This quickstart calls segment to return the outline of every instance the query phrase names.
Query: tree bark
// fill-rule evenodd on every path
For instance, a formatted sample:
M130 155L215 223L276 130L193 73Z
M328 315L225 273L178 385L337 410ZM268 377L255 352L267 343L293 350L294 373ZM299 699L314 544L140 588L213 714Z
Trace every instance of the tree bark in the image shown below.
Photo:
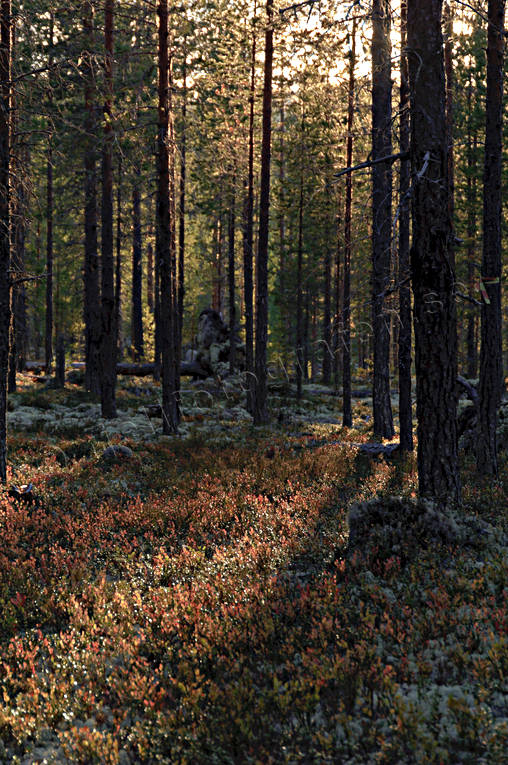
M472 96L473 86L470 71L467 95L467 185L466 192L467 214L467 270L468 298L472 301L475 296L475 258L477 227L477 217L476 213L477 197L476 164L476 155L477 141L476 130L473 138ZM476 379L478 371L477 321L477 310L475 305L470 301L467 311L467 345L466 349L467 363L467 376L471 379Z
M160 334L162 389L163 433L168 434L178 432L178 413L177 392L175 380L175 348L174 337L177 318L177 307L174 301L175 289L172 266L175 224L174 211L174 202L171 198L171 194L174 190L174 178L170 176L174 169L174 163L170 155L175 153L172 130L172 111L171 92L169 87L171 62L169 53L168 0L160 0L157 7L158 21L158 138L157 171L158 184L157 195L157 257L159 265L160 315Z
M257 4L255 0L254 7L254 16L252 32L250 71L249 106L248 155L248 168L244 209L243 256L244 278L245 330L246 352L246 408L249 413L254 414L255 377L254 372L254 322L253 299L253 223L254 201L254 116L255 94L256 52L256 36L255 23Z
M186 204L186 141L187 119L187 63L186 40L184 46L183 75L183 97L181 111L182 126L180 144L180 177L179 200L179 231L178 254L178 311L179 333L179 344L181 347L184 309L185 285L185 226Z
M271 138L272 95L273 41L273 0L267 0L266 6L267 20L265 39L262 135L260 200L259 233L257 259L256 324L255 379L254 424L259 425L268 423L269 418L267 400L267 346L268 324L268 253L270 186Z
M11 28L12 21L10 0L1 0L0 5L0 482L5 484L7 477L7 455L6 440L7 418L7 383L9 356L10 295L10 274L11 198L10 182L11 140Z
M139 166L135 170L135 176L132 191L132 293L132 317L131 321L132 343L135 361L139 361L143 357L144 349L142 306L142 251L141 218L140 171Z
M114 43L113 39L114 11L114 0L105 0L105 90L104 113L104 130L102 160L102 200L101 221L102 225L101 248L101 336L100 349L101 371L101 416L108 419L116 417L115 391L116 387L116 361L117 351L116 344L113 239L113 134L112 116Z
M504 36L505 0L488 0L487 76L485 146L484 165L483 247L481 271L482 291L480 363L479 399L479 435L477 447L477 464L479 472L484 475L497 475L497 444L496 440L497 412L503 390L501 292L502 263L501 258L502 232L501 228L502 212L502 155Z
M297 264L297 277L296 338L296 370L297 392L297 399L300 400L302 393L302 379L304 375L305 364L304 351L303 302L303 280L302 276L303 266L303 212L304 190L303 165L303 136L304 120L302 111L302 118L301 125L302 137L300 177L299 189L298 220Z
M234 374L236 362L236 327L235 284L235 240L236 218L236 167L232 174L231 183L230 206L228 220L228 276L229 298L229 339L230 343L229 362L229 368L230 374Z
M342 335L343 348L342 353L343 408L343 426L352 427L351 372L351 318L350 295L351 262L352 240L351 236L353 191L352 182L352 173L350 170L346 176L345 210L344 229L344 265L343 288ZM347 123L346 166L351 168L353 159L353 134L355 93L356 39L356 20L354 20L353 25L349 58L348 114Z
M147 304L149 309L153 314L154 308L154 272L153 251L153 247L150 241L147 246Z
M116 251L115 274L115 313L116 343L118 359L122 358L123 337L122 332L122 312L121 308L122 288L122 257L121 253L122 237L122 192L123 170L122 155L119 153L118 160L117 202L116 229Z
M389 285L391 260L391 215L392 173L390 161L373 165L372 175L372 314L374 353L373 396L374 435L380 438L391 438L394 433L390 394L390 322L385 307L385 294ZM372 80L372 161L392 155L391 120L391 70L390 9L388 0L373 0Z
M407 30L411 112L411 168L413 179L412 211L413 237L411 252L411 277L414 300L415 357L417 385L418 458L419 494L432 498L441 504L460 500L460 481L458 469L456 411L457 347L453 235L448 203L447 169L448 153L445 113L445 91L441 21L442 0L408 0Z
M443 15L445 40L444 43L444 54L446 89L446 118L448 153L447 178L448 186L448 201L450 217L453 225L454 220L455 198L455 181L453 127L454 123L453 104L454 72L453 69L453 14L449 3L447 2L444 7Z
M100 311L99 268L97 230L96 149L97 132L95 80L93 60L94 44L94 4L92 0L86 0L84 7L83 25L87 49L83 54L83 67L85 116L84 168L85 172L84 189L84 226L85 244L84 267L84 313L85 335L85 388L95 394L100 394Z
M46 300L45 323L45 355L46 373L50 376L53 357L53 344L52 340L53 328L53 139L52 130L50 127L48 137L47 160L46 216ZM49 29L49 55L48 66L51 73L53 59L54 13L50 10ZM50 81L48 93L48 106L51 113L53 99Z
M329 385L331 380L331 363L332 357L331 350L332 340L331 317L331 291L332 251L331 218L332 212L330 182L328 179L326 185L326 222L325 226L326 234L326 239L324 257L324 267L323 271L324 291L323 332L322 380L324 385Z
M413 451L412 401L411 394L411 351L412 347L410 277L410 160L401 160L399 191L399 264L399 318L398 355L400 447L402 451ZM405 52L407 39L407 0L401 0L401 48L402 52L400 68L400 149L401 153L409 152L410 146L409 81L407 56Z

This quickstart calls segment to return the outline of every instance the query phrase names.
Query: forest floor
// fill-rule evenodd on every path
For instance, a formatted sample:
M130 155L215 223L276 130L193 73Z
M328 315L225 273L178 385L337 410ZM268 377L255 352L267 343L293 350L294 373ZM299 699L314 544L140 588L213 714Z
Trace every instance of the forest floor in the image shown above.
M33 483L32 503L2 493L0 497L0 763L253 763L437 763L505 764L508 729L507 573L508 467L504 454L499 481L479 482L471 458L463 454L463 514L488 523L491 530L482 546L423 545L416 555L347 555L347 510L355 503L395 494L409 498L416 496L415 458L369 458L359 454L358 444L371 439L370 399L355 398L353 429L342 429L338 399L322 386L307 386L299 405L284 381L272 382L273 427L253 428L242 406L242 394L236 383L185 385L182 436L161 438L161 422L146 407L157 402L159 391L152 382L122 382L118 392L119 420L108 423L99 419L97 401L74 385L60 391L42 389L28 376L20 378L19 392L10 397L9 485ZM107 446L121 444L133 451L108 461L102 454Z

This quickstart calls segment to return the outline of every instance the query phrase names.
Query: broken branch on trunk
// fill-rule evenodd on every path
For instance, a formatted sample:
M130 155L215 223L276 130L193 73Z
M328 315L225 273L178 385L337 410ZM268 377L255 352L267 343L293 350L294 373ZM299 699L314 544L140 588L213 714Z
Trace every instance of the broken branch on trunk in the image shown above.
M334 174L334 177L337 178L349 173L363 169L367 169L379 164L388 162L392 163L398 160L405 160L409 159L409 152L401 152L393 154L373 160L368 160L357 165L345 168Z

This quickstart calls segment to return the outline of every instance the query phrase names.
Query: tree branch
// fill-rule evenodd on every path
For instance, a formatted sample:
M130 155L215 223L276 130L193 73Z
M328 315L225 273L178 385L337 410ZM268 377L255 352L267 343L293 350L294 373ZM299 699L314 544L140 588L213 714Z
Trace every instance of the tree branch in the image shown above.
M345 168L334 174L335 179L342 176L342 175L362 169L369 168L378 164L388 162L392 163L398 160L405 160L409 159L409 152L401 152L373 160L369 160L351 167Z

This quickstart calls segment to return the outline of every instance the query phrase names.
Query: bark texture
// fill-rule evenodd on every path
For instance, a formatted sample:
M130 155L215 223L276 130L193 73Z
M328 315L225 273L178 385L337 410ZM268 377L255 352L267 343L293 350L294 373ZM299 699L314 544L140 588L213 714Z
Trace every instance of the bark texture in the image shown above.
M351 318L350 293L352 237L351 236L353 190L352 181L352 172L346 174L346 185L344 231L344 264L343 287L342 334L343 347L342 352L343 413L343 426L352 427L351 374ZM356 20L353 24L349 66L348 107L347 138L346 149L346 166L351 168L353 156L353 136L355 92L356 38Z
M267 423L269 419L267 401L267 346L268 324L268 245L269 223L270 183L272 95L273 43L273 0L266 0L267 23L265 37L265 49L263 103L262 136L259 233L257 260L256 326L255 378L254 423L258 425Z
M10 297L10 232L11 226L10 211L10 148L11 132L10 128L11 108L11 0L1 0L0 5L0 482L5 484L7 475L6 429L7 399L7 384L9 353Z
M401 160L399 194L399 250L398 277L400 285L399 290L399 316L398 355L400 444L402 450L409 451L413 449L412 405L411 394L411 350L412 344L410 283L410 205L409 201L410 185L410 160ZM407 0L401 0L401 48L403 52L401 59L400 108L400 153L409 152L410 144L409 89L408 61L405 54L407 31Z
M248 168L244 206L243 256L244 280L245 330L246 354L246 384L247 388L246 401L246 408L252 415L254 412L254 393L255 387L254 364L254 322L253 299L253 255L254 251L253 238L254 184L254 125L256 54L256 38L255 21L257 6L255 1L254 8L254 19L252 33L250 71L249 108Z
M117 350L115 318L113 217L113 141L112 108L113 86L113 46L114 0L105 0L105 73L106 93L104 105L104 128L102 162L102 198L101 221L102 225L101 248L101 320L100 354L101 370L101 416L107 419L116 418L116 362Z
M381 438L392 438L394 431L390 395L390 320L385 308L385 295L390 281L391 253L391 217L392 171L390 162L383 162L373 166L372 173L372 291L372 312L374 355L373 394L374 435ZM372 161L392 155L391 120L391 68L390 13L389 0L373 0L372 79Z
M144 343L143 332L142 301L142 247L141 224L141 200L139 178L140 174L139 169L137 167L132 192L132 312L132 322L131 320L132 342L135 361L139 361L143 356L143 347Z
M420 494L434 499L442 504L460 499L460 482L458 469L456 411L457 347L453 235L448 203L447 165L448 159L445 111L445 89L441 22L442 0L408 0L408 16L407 27L411 109L411 167L413 179L412 211L413 237L411 252L411 276L414 299L415 358L417 384L418 468Z
M175 327L177 320L175 299L176 289L174 284L172 263L174 254L175 235L174 202L170 197L174 190L174 163L171 156L175 153L172 133L171 94L169 84L171 62L169 54L168 0L161 0L157 6L158 22L158 143L157 166L157 257L160 295L159 300L160 321L159 321L162 385L163 432L167 434L178 432L178 413L177 390L175 378Z
M94 3L88 0L84 5L83 25L87 50L83 54L83 71L85 104L84 181L84 230L85 238L84 273L84 313L85 335L85 388L96 394L100 394L100 303L97 222L97 205L96 140L97 120L95 100L96 96L93 58L94 42Z
M481 474L492 475L497 473L497 445L496 440L497 412L503 389L501 303L501 282L502 264L501 260L502 180L502 137L504 42L505 0L488 0L487 76L486 117L484 169L483 244L481 273L482 289L479 406L479 436L477 450L477 465Z

